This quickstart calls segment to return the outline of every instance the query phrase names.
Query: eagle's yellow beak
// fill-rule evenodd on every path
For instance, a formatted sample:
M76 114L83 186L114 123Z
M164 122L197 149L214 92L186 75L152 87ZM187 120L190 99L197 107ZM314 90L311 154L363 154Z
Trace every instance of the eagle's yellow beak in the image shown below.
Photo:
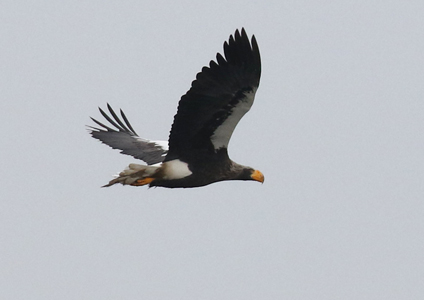
M256 170L252 173L251 177L253 180L263 183L264 181L264 176L260 171Z

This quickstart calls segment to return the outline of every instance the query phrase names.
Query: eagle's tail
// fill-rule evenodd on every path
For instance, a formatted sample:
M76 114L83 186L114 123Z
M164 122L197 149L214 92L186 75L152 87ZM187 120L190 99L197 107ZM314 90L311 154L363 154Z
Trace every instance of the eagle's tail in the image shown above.
M117 175L117 177L109 182L109 183L101 187L108 187L118 183L120 183L123 185L142 186L151 183L154 179L152 176L157 172L160 166L155 166L149 165L151 166L135 164L130 164L126 169Z

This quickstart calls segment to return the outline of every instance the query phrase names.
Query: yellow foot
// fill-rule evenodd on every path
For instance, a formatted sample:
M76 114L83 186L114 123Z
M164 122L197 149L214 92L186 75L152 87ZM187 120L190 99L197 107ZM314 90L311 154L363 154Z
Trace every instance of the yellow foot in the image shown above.
M154 178L148 177L146 178L140 179L135 181L135 182L130 185L134 186L141 186L149 184L154 180Z

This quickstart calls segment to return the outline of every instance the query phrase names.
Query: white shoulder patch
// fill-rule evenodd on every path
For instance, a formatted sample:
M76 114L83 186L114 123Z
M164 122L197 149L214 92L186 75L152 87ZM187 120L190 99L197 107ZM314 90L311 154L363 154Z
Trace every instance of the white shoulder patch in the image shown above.
M165 150L169 150L168 143L168 141L157 141L155 140L153 141L154 140L150 141L158 145Z
M188 164L178 159L174 159L176 160L173 160L162 163L162 167L164 168L164 174L163 179L170 180L176 179L180 179L188 176L192 174L192 173L188 167Z
M255 87L253 90L245 93L244 94L245 97L232 109L231 114L219 127L217 127L215 131L211 137L211 141L214 146L215 150L223 147L227 148L230 139L235 128L240 120L250 109L253 103L255 95L257 89Z

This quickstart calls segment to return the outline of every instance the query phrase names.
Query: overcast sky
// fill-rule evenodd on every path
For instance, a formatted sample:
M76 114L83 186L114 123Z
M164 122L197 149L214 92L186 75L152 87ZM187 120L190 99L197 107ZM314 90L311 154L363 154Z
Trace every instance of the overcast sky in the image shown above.
M2 184L0 199L0 299L82 299L326 299L424 299L424 1L157 1L4 1L0 4L0 122L2 130L0 161ZM262 77L253 108L242 120L234 133L229 149L231 159L264 172L266 182L225 182L194 189L173 189L118 186L99 188L135 159L120 154L90 137L84 125L93 125L88 116L102 119L96 107L110 104L125 111L135 130L145 138L166 140L179 99L188 89L197 72L222 50L222 43L241 26L257 37L262 57Z

